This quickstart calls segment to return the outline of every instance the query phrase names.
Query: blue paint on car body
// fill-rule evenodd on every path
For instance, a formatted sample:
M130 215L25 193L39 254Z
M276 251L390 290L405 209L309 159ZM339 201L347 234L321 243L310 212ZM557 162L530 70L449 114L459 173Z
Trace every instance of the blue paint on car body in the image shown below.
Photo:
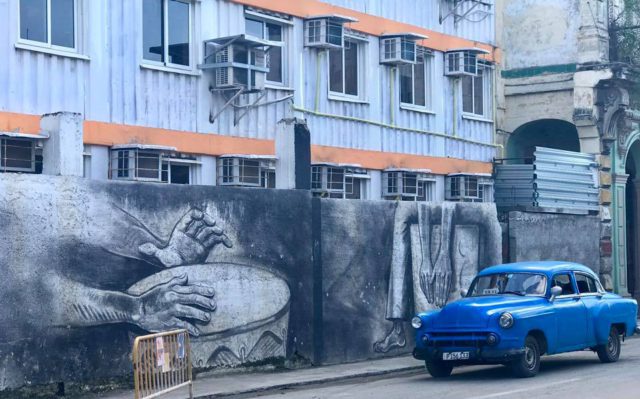
M554 354L578 350L604 348L609 344L612 327L622 336L632 336L636 331L637 301L605 292L596 275L592 270L582 265L566 262L523 262L489 267L481 271L473 281L467 296L448 304L441 309L421 313L414 319L415 341L414 357L434 363L444 364L444 368L467 364L515 363L521 360L527 351L525 340L530 336L535 338L539 348L539 354ZM504 285L517 280L525 283L514 285L523 290L506 291ZM556 285L556 293L563 292L552 298L551 290ZM524 288L527 283L533 285L528 293ZM508 327L499 325L504 314L504 325L512 324Z

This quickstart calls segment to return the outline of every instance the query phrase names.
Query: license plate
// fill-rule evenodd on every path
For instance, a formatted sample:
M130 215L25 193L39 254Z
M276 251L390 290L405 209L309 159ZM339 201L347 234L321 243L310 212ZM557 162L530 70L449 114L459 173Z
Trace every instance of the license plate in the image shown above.
M443 355L443 360L447 361L464 360L468 360L470 355L470 352L444 352Z

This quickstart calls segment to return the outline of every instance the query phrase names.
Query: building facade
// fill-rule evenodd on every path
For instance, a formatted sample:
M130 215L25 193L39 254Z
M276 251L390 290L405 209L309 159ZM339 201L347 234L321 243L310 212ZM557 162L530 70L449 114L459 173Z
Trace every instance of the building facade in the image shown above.
M69 158L82 168L70 168L91 180L133 180L161 183L294 188L280 171L287 155L277 153L276 139L285 119L296 118L307 123L311 142L311 188L314 195L335 198L372 199L492 201L491 164L500 146L495 143L496 67L501 57L495 42L495 10L491 1L455 0L421 1L344 0L326 1L220 0L28 1L0 1L0 93L1 169L7 172L62 173L53 163ZM75 114L83 151L74 151L52 133L42 128L40 116L62 111ZM57 150L46 150L55 143Z
M598 268L606 287L624 295L640 296L640 280L638 246L638 202L636 169L639 112L633 110L629 100L632 66L614 48L615 25L624 20L624 2L615 0L518 1L506 0L498 3L498 28L502 33L498 43L504 48L505 56L500 75L498 115L499 141L504 145L506 158L533 159L536 146L590 154L598 170L593 187L597 188L598 205L595 212L600 218L599 227L600 243ZM564 194L563 201L571 202L582 194L575 191ZM558 183L559 190L570 185L566 181Z

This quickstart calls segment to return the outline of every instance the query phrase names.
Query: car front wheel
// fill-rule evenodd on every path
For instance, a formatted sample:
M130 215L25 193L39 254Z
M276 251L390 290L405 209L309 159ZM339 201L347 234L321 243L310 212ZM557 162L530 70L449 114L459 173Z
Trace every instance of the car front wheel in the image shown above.
M435 378L442 378L449 377L452 372L453 366L442 361L436 360L431 361L427 360L425 363L427 369L431 376Z
M599 358L601 362L606 363L611 363L615 362L619 359L621 350L620 334L616 328L612 327L609 334L607 344L603 345L599 345L596 349Z
M525 340L525 351L521 358L511 363L510 366L512 372L516 377L525 378L534 377L538 373L540 366L540 351L538 342L534 336L528 336Z

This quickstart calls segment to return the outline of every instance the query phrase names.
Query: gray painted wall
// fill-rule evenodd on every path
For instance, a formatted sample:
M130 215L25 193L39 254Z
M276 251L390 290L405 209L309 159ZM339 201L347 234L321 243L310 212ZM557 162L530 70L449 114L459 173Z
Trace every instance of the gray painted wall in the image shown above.
M514 211L508 213L509 262L525 261L550 260L571 261L583 264L598 272L600 263L599 241L600 237L600 219L596 216L560 214L549 214Z
M56 382L88 382L131 375L130 350L134 338L141 334L186 327L192 335L193 362L197 368L227 367L290 357L315 364L336 363L406 353L412 349L412 333L407 321L418 311L441 307L458 296L459 288L467 286L480 267L500 263L501 236L494 206L485 204L427 204L316 199L303 190L261 190L96 181L73 177L0 174L0 254L0 326L0 391L33 384Z

